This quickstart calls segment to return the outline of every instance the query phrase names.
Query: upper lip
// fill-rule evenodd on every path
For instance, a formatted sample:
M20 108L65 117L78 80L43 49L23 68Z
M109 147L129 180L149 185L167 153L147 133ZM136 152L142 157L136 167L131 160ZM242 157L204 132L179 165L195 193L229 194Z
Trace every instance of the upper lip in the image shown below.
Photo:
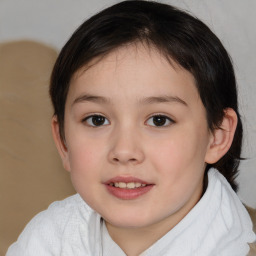
M150 184L152 183L150 183L138 178L130 176L124 177L126 176L117 176L115 177L110 179L103 183L106 184L107 186L107 184L119 182L130 183L134 182L135 183L139 183L148 185Z

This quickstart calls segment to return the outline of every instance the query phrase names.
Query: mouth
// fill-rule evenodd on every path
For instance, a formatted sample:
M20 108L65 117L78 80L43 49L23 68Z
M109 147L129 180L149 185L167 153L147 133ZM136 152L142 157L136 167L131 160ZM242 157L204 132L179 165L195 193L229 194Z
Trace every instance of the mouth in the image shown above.
M127 189L136 189L138 188L147 186L147 184L138 182L131 182L127 183L123 182L116 182L114 183L112 182L107 185L118 188Z
M136 199L142 196L147 193L153 188L154 184L149 183L133 177L117 177L115 178L110 180L105 183L108 192L113 196L119 199L125 200L129 200Z

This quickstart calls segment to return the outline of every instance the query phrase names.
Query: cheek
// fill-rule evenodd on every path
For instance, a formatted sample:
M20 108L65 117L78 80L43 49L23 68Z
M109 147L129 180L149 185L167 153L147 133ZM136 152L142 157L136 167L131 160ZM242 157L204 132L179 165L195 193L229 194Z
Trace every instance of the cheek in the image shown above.
M180 131L172 134L173 136L165 140L158 144L159 149L156 155L155 150L151 152L151 156L152 162L156 169L158 173L161 173L162 178L168 180L168 186L175 186L177 190L176 184L179 184L181 188L183 183L185 186L196 180L200 179L204 172L205 166L204 158L206 149L206 143L200 138L205 137L195 131L189 131L187 128L184 132Z
M68 152L69 160L70 162L71 172L73 171L77 172L89 168L93 165L101 151L99 150L101 146L101 140L96 136L92 136L91 133L86 130L84 126L77 122L73 121L71 117L69 117L69 121L66 125L66 137Z
M94 151L89 147L87 147L83 145L84 146L74 147L75 148L71 147L69 149L69 157L70 161L71 171L78 171L84 169L85 169L93 164L95 156Z
M81 143L73 144L69 149L69 157L71 170L70 175L72 183L75 189L87 202L93 206L94 200L94 195L93 191L97 189L98 184L100 184L100 175L99 171L101 168L99 159L101 158L101 154L96 146L87 145L91 143Z
M178 136L174 136L168 140L167 139L158 145L159 150L157 154L152 154L155 159L160 163L164 165L178 169L182 168L187 165L197 161L197 160L202 159L202 155L203 151L200 147L200 143L196 137L191 136L187 133L183 133Z
M154 157L153 165L158 174L159 179L158 182L163 185L161 188L164 195L169 195L164 198L166 205L170 205L178 209L180 207L186 203L190 198L195 196L196 200L200 197L205 167L203 154L203 150L198 149L199 145L198 138L192 137L188 134L183 134L182 139L175 139L168 141L162 143L158 154L152 153L152 158Z
M100 150L100 145L93 140L81 140L81 138L77 139L73 137L72 140L68 148L68 152L71 171L71 175L72 179L87 178L83 180L85 181L90 180L96 175L97 175L97 169L99 169L100 161L101 163L100 159L102 159L102 150Z

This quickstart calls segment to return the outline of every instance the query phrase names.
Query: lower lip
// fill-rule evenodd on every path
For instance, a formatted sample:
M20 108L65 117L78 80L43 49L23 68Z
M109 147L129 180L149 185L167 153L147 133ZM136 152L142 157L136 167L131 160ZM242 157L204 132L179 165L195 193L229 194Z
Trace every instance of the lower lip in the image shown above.
M120 188L108 185L106 185L107 190L114 196L120 199L125 200L130 200L138 198L143 195L150 191L153 187L153 185L148 185L144 187L134 188L136 189L130 189Z

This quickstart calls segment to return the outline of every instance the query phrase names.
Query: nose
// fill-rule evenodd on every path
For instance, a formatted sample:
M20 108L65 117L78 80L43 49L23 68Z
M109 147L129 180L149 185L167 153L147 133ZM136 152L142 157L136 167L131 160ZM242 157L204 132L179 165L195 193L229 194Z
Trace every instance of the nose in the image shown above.
M142 163L144 161L145 157L142 145L141 144L141 139L136 132L129 129L125 130L119 131L113 131L114 134L112 134L111 139L110 148L108 157L110 162L114 164L121 164L123 165L134 164L134 165Z

